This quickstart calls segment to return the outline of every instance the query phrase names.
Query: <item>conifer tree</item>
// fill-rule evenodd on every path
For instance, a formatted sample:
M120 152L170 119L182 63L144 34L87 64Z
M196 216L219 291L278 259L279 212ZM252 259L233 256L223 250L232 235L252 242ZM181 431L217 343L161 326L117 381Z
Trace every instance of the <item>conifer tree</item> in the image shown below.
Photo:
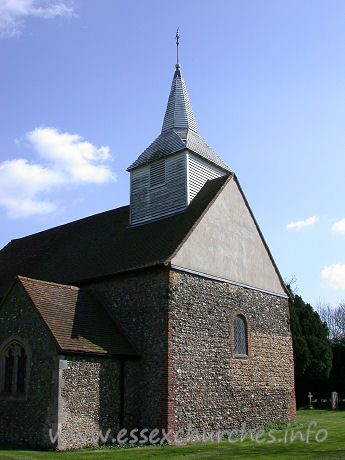
M293 339L294 356L295 366L295 386L297 405L307 405L307 395L309 391L316 397L320 398L328 395L329 391L328 386L328 380L332 365L332 346L329 337L329 332L326 323L322 322L318 313L314 311L310 304L304 302L300 296L296 295L292 295L293 299L290 306L291 328Z

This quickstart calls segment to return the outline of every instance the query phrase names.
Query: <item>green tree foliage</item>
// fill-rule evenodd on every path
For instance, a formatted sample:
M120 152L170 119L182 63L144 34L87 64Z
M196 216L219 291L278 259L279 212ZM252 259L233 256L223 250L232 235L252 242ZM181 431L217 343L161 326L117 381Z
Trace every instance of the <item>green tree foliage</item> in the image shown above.
M341 399L345 398L345 337L332 341L333 360L332 367L330 375L330 391L337 391L339 394Z
M334 391L338 392L341 400L345 398L345 299L337 306L333 308L332 306L319 303L317 310L322 320L326 322L330 333L330 337L332 344L333 358L332 367L329 380L329 392Z
M310 304L306 304L300 296L292 294L293 300L290 305L291 328L293 339L294 356L295 366L295 381L296 399L298 405L306 405L308 401L307 395L310 390L314 397L321 397L328 393L328 380L332 364L332 346L328 337L329 333L326 323L322 322L318 313L314 311Z

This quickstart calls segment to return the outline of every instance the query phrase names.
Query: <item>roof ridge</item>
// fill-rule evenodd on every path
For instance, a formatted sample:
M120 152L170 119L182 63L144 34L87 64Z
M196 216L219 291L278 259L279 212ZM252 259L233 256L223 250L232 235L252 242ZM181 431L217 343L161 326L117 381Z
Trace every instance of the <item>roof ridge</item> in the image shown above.
M46 284L73 290L80 290L80 288L76 286L66 284L58 283L42 280L37 279L33 278L26 277L21 275L17 275L16 277L20 282L25 281L32 282L40 284Z
M27 235L19 238L15 238L10 241L5 247L0 249L3 249L12 242L22 240L26 238L27 238L45 233L53 230L58 229L82 222L99 216L102 215L116 211L117 211L123 208L129 208L129 204L127 205L121 206L117 208L109 209L111 210L104 211L80 218L73 221L67 222L63 224L57 225L53 227L50 227L44 230Z

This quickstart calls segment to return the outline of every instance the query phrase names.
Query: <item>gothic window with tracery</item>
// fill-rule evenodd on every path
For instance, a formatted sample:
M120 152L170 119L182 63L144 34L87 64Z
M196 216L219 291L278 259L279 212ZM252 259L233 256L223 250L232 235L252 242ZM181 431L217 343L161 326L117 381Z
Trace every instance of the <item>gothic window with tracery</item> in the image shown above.
M17 341L11 341L3 350L1 356L3 371L2 387L1 389L4 393L15 394L25 394L27 373L27 355L24 346Z

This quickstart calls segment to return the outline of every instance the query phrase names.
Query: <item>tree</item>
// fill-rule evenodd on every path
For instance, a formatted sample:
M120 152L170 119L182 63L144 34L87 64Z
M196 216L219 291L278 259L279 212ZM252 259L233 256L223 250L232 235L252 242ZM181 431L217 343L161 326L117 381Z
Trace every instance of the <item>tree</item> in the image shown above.
M332 367L330 375L330 391L337 391L343 399L345 395L345 338L341 338L333 341L332 343L333 359Z
M337 341L345 337L345 299L337 307L333 308L329 305L326 305L320 302L318 304L316 308L319 314L322 321L326 322L330 333L330 337L332 341Z
M306 405L308 392L311 391L314 396L320 397L329 392L327 385L332 363L332 349L328 328L325 322L322 322L318 313L314 311L310 304L306 304L300 296L291 294L293 299L290 306L291 332L292 330L295 367L295 380L296 400L298 405Z
M325 305L319 302L317 309L320 315L321 319L327 323L330 332L330 336L332 343L333 361L329 381L329 391L335 391L340 394L340 398L344 398L345 394L345 299L337 307L333 308L329 305Z

